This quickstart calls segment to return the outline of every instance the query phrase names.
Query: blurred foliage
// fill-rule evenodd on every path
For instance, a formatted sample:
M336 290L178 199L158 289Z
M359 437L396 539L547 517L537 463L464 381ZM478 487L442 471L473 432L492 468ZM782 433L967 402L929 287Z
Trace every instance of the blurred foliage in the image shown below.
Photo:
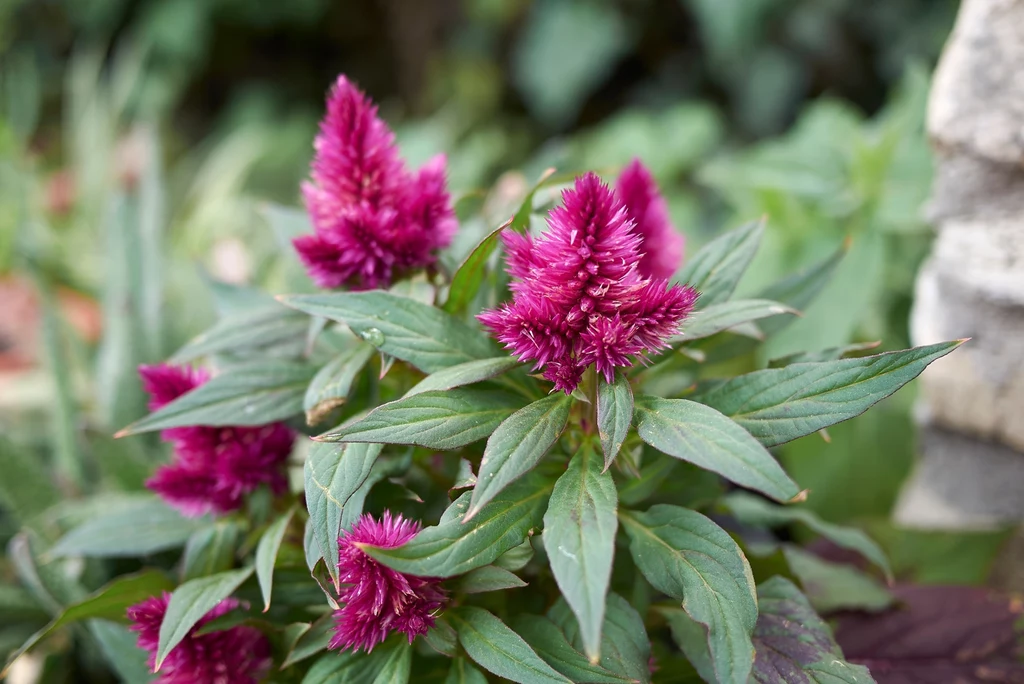
M884 349L905 348L914 274L930 243L919 209L930 187L932 165L922 126L928 76L958 8L956 0L383 0L361 3L308 0L261 4L236 0L0 0L0 282L28 283L40 315L19 325L38 328L35 364L0 387L0 452L34 495L0 489L0 540L10 549L0 562L0 580L20 577L27 590L0 587L0 654L43 625L58 606L132 567L114 561L44 562L31 552L87 515L96 495L116 500L137 487L163 454L155 440L113 441L107 435L146 412L134 366L160 359L251 294L246 284L290 292L308 285L289 279L279 256L290 247L267 229L258 197L296 204L327 86L346 71L370 93L396 128L403 153L415 165L444 150L456 199L497 181L513 197L550 165L565 171L590 168L612 175L635 155L641 157L661 183L691 254L715 231L764 214L770 217L762 248L740 290L744 296L847 245L849 249L832 282L798 321L741 361L754 368L794 351L878 340ZM829 521L862 521L885 545L900 575L920 581L983 582L1002 536L912 535L884 522L914 460L913 394L905 391L855 420L830 429L831 443L812 435L778 450L789 473L812 493L807 505ZM78 635L107 649L125 648L125 635L97 622ZM68 292L101 319L102 336L90 336L67 305ZM493 226L469 224L456 243L469 246ZM31 536L11 536L29 516L34 522ZM66 499L62 514L36 514ZM66 662L51 657L46 670L59 673ZM212 307L205 293L211 282L219 297ZM489 211L497 223L508 205Z

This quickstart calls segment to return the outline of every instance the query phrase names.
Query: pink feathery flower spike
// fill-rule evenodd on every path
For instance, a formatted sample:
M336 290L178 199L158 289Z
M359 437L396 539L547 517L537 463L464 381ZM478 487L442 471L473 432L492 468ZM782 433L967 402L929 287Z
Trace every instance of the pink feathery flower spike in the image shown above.
M507 269L512 278L513 301L477 316L519 360L535 362L535 369L543 368L544 377L568 394L577 387L586 368L592 364L611 383L616 368L632 366L633 359L667 347L666 339L677 333L681 321L690 313L699 294L693 289L644 276L639 272L641 237L636 233L624 205L596 174L590 173L576 179L574 188L564 191L562 205L550 211L547 231L537 238L509 231L502 234L507 254Z
M238 607L240 603L234 599L225 599L204 616L162 662L157 681L161 684L256 684L266 676L272 663L270 643L258 629L243 625L201 635L197 634L202 626ZM130 629L138 633L137 646L149 652L148 664L152 672L156 672L155 667L160 627L167 610L170 594L164 591L161 596L151 598L127 608L127 616L132 622Z
M449 244L458 226L446 187L444 155L436 156L415 174L409 172L399 156L392 132L378 116L372 101L342 74L329 94L326 114L317 137L310 181L303 185L303 195L315 232L295 239L293 243L311 278L321 287L360 290L389 286L399 275L434 264L437 251Z
M625 205L628 215L634 220L634 230L641 237L640 248L642 255L638 267L640 276L657 280L669 280L682 263L685 246L685 237L671 224L667 204L650 172L638 159L634 159L622 172L616 185L616 193Z
M407 575L382 565L359 548L363 545L391 548L403 545L419 532L419 524L386 511L378 522L368 513L359 518L350 531L343 533L339 540L339 582L344 585L339 595L342 607L335 612L336 627L328 648L362 650L368 653L395 631L406 633L410 644L417 635L425 634L434 625L435 617L447 601L447 596L438 579Z
M222 514L241 509L246 496L262 485L268 485L276 495L287 491L286 462L292 450L295 433L282 422L253 427L235 426L219 427L191 426L168 429L161 432L161 438L174 446L174 461L160 467L145 485L185 515L195 517L211 512ZM150 394L149 410L156 410L207 381L210 377L204 370L165 364L139 367L145 390Z

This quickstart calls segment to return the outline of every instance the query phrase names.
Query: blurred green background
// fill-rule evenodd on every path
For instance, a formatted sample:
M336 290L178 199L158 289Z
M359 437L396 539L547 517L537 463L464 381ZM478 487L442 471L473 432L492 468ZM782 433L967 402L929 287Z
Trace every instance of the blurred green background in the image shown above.
M907 346L913 278L931 239L921 211L931 181L931 159L922 124L930 75L959 5L953 0L413 0L248 2L244 0L0 0L0 431L0 452L31 481L41 462L57 476L35 500L0 482L0 541L7 542L22 521L59 499L139 486L161 452L154 441L111 442L109 434L146 412L134 366L165 358L186 340L263 288L277 292L310 286L287 278L290 249L267 227L265 200L297 206L326 89L341 71L353 78L379 103L413 166L442 150L449 154L450 186L457 200L495 184L515 196L550 165L566 171L592 168L612 176L635 155L641 157L659 180L691 253L719 231L767 214L766 241L743 287L749 293L846 245L847 253L832 282L801 319L743 362L750 368L795 351L877 340L885 350ZM830 444L816 435L786 446L779 454L800 485L812 489L808 505L830 520L863 524L890 550L901 578L932 582L983 582L1003 535L925 535L894 529L885 521L915 453L910 388L858 419L832 428ZM0 653L23 637L0 630Z

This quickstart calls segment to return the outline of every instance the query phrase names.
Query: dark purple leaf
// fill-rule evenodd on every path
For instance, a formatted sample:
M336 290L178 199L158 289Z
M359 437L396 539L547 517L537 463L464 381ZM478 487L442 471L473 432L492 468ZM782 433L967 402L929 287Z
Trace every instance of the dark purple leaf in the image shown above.
M848 613L840 616L837 631L837 639L850 660L867 666L880 684L931 684L943 682L962 684L978 684L996 682L1024 683L1024 644L1015 625L1024 613L1024 602L980 588L947 586L902 586L894 589L893 593L902 606L879 614Z

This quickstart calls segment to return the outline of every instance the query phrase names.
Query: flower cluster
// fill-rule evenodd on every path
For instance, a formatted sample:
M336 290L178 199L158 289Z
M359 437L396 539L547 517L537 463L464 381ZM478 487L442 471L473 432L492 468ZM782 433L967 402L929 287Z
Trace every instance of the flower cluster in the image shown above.
M162 438L174 445L174 462L161 467L145 485L188 516L199 516L211 511L220 514L240 509L244 502L244 497L265 483L277 495L287 490L285 463L291 452L295 433L282 422L254 427L220 427L192 426L168 429L161 433ZM162 364L139 367L144 387L151 397L149 408L153 412L207 381L209 376L201 369Z
M361 544L387 548L401 546L413 538L419 530L419 524L386 511L379 521L368 514L362 516L351 529L339 538L339 582L345 585L338 596L343 606L335 613L336 629L329 648L362 650L369 652L393 631L405 632L410 642L418 635L425 634L434 624L434 617L446 602L447 596L437 579L406 575L382 565L362 551Z
M435 157L416 173L410 173L399 156L392 132L378 116L376 106L354 85L341 75L329 95L326 114L316 139L311 181L303 186L304 199L316 233L298 238L293 242L312 279L323 288L369 289L388 286L400 273L434 264L437 250L449 244L457 224L446 187L444 155Z
M506 248L508 272L513 278L513 301L477 316L521 361L534 361L536 368L544 367L544 377L569 394L579 385L584 370L592 364L611 383L615 368L631 366L631 358L666 347L666 339L676 333L683 318L691 311L699 294L693 289L646 276L640 270L643 243L648 251L659 249L653 229L642 239L621 199L592 172L577 179L573 188L563 193L563 203L548 214L548 230L538 238L506 230L502 236ZM646 225L664 227L667 223L659 220L658 203L648 203Z
M638 159L634 159L622 172L616 184L616 193L623 203L629 217L634 221L634 231L640 238L639 248L641 255L638 265L638 271L642 277L665 281L672 277L682 261L685 245L684 236L674 228L669 217L667 204L650 172Z
M201 635L196 634L204 625L238 607L238 600L224 599L202 618L167 656L160 667L160 684L255 684L264 678L271 665L271 647L265 636L258 629L242 625ZM127 615L132 622L130 629L138 633L137 645L149 652L148 663L154 673L161 625L166 613L171 595L165 592L160 596L151 598L128 608Z

